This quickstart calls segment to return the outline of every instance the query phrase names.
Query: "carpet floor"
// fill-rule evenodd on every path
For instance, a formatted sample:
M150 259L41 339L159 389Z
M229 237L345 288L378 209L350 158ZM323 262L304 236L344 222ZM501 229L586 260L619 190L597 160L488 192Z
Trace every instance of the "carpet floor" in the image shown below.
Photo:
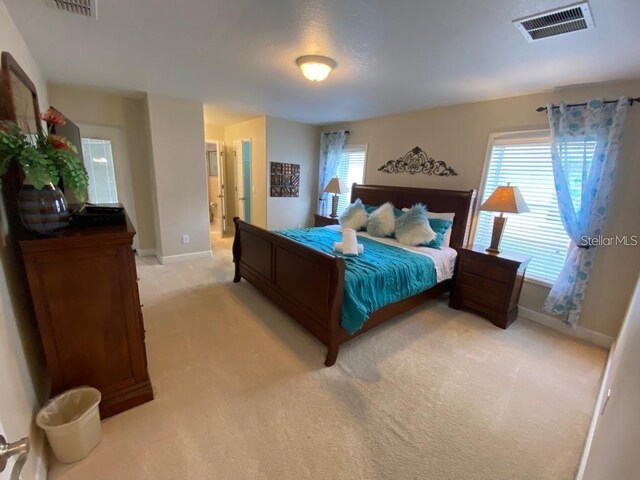
M71 466L53 462L49 475L50 479L139 479L251 479L298 480L309 479L568 480L574 477L590 420L607 352L521 318L506 331L471 313L449 309L445 298L430 302L342 347L335 367L324 368L325 348L245 281L234 285L229 239L215 241L214 257L163 266L147 258L139 259L140 286L145 318L149 369L156 400L103 421L103 440L87 458Z

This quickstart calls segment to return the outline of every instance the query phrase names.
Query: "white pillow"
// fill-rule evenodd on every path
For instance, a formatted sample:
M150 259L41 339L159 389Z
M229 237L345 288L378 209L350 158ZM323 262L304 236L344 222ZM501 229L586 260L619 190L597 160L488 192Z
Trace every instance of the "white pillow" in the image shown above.
M367 233L376 237L389 237L394 233L395 227L395 220L394 207L392 203L387 202L370 214L367 226Z
M353 204L350 204L339 218L339 221L343 228L349 228L358 231L367 226L368 220L368 215L361 202L358 198Z
M456 213L437 213L428 211L427 214L428 218L446 220L453 221ZM442 246L446 247L450 247L450 241L452 230L450 227L443 235L443 241Z
M436 238L436 234L432 229L429 223L427 215L426 208L423 204L417 204L409 209L403 209L403 213L396 221L396 226L395 237L399 242L407 245L416 246L427 243Z

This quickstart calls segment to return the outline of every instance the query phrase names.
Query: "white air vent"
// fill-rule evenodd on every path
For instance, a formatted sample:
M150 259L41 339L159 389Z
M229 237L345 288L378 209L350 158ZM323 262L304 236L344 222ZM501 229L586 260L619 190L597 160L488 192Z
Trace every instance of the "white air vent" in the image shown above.
M529 43L538 40L582 30L593 29L594 25L589 6L587 2L583 2L521 19L514 20L515 25Z
M97 0L46 0L47 5L58 10L66 12L93 18L97 18Z

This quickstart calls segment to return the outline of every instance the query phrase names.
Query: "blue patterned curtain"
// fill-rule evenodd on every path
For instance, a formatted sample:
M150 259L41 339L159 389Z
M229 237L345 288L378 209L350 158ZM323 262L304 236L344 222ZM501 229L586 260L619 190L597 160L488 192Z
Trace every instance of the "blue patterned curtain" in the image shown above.
M326 202L327 194L322 192L331 179L336 175L341 156L348 137L348 132L344 131L336 131L338 132L321 133L319 166L318 187L318 198L317 213L322 213L321 210L323 202Z
M588 239L602 235L622 137L624 124L629 106L627 97L622 97L615 103L606 103L598 99L589 101L585 107L569 107L564 103L554 110L551 104L547 106L552 138L551 148L555 185L562 222L572 242L569 254L562 269L543 307L546 312L561 316L566 325L574 327L578 324L585 291L593 264L594 250Z

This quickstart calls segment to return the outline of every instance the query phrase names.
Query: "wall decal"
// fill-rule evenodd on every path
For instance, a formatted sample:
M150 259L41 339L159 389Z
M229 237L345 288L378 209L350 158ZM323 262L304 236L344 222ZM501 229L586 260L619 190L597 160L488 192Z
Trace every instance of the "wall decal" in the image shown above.
M300 175L300 165L296 164L287 163L271 162L271 182L270 197L299 197Z
M419 147L415 147L403 156L395 160L389 160L377 170L382 172L391 174L408 173L412 175L419 173L428 175L445 176L457 176L458 174L449 166L443 161L436 160L430 157Z

